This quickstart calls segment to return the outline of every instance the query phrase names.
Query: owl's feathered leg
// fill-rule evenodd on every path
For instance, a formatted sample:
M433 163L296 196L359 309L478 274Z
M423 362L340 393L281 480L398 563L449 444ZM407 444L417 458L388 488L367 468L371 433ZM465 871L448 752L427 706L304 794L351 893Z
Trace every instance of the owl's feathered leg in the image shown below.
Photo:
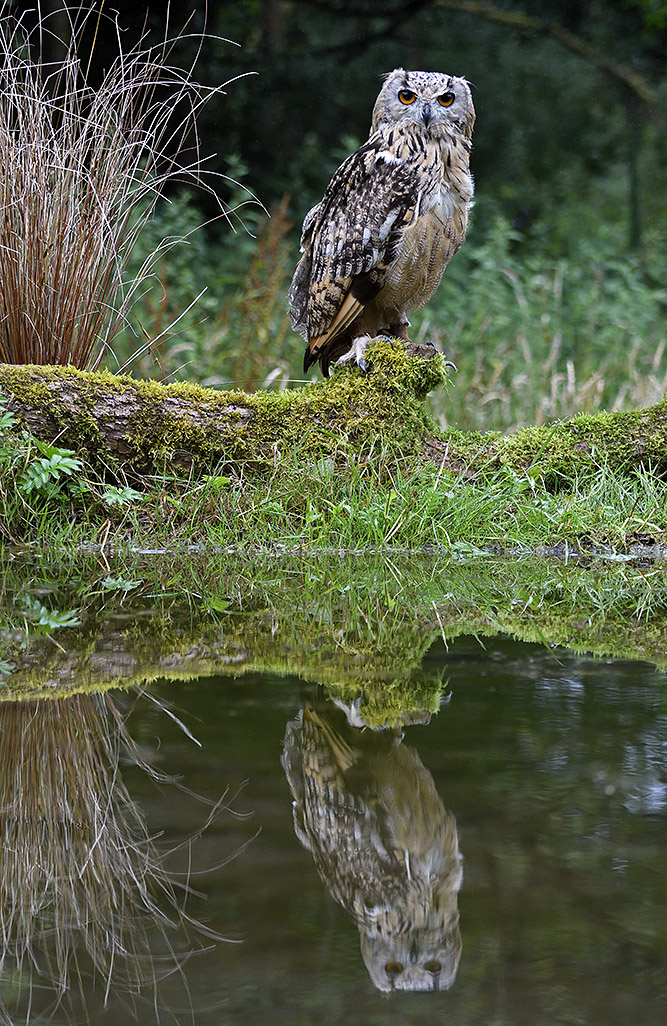
M349 350L337 359L336 364L343 365L354 359L364 374L368 373L365 358L366 348L371 340L371 336L367 334L357 336L353 339Z
M370 334L366 324L360 316L355 324L356 328L360 333L353 337L349 350L341 355L336 362L341 365L350 362L353 358L364 374L368 373L365 358L365 351L372 338L381 337L387 339L392 345L394 339L399 339L408 343L410 342L407 332L410 323L405 319L390 323L387 328L383 328ZM371 324L377 315L370 317ZM365 314L370 313L366 309Z
M405 320L389 324L387 331L387 334L394 338L400 339L407 343L411 343L408 333L409 321Z

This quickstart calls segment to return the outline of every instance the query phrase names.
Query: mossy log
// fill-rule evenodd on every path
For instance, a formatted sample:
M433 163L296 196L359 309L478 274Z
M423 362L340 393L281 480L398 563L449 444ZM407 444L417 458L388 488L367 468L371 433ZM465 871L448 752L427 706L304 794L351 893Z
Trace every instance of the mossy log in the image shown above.
M274 467L281 454L298 448L305 459L333 453L336 449L353 450L380 436L394 450L413 453L434 428L421 402L428 392L445 381L446 363L430 346L412 346L408 355L402 346L377 346L367 378L358 370L342 370L330 379L294 390L256 392L220 391L187 383L165 384L105 372L87 373L68 367L20 366L0 365L0 394L9 399L8 407L34 436L70 448L96 468L122 469L128 476L164 471L209 470L214 466Z
M510 435L438 431L424 405L426 394L445 383L448 372L444 358L429 346L400 346L377 341L369 350L369 373L365 377L356 367L337 370L330 379L290 391L249 393L221 391L186 383L167 385L104 372L86 373L70 367L0 366L0 393L23 425L36 437L69 447L95 467L116 470L134 476L157 471L209 471L213 467L273 467L284 453L297 449L304 459L328 457L338 452L354 452L378 438L394 453L433 461L452 473L470 475L504 465L521 472L532 468L547 478L602 464L619 469L648 465L659 473L667 469L667 399L643 411L581 415L568 421L520 430Z

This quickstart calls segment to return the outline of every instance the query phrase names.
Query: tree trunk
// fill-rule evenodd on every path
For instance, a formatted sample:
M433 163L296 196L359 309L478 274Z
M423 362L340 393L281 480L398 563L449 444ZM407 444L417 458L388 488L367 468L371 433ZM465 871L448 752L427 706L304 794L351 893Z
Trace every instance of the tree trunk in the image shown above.
M503 465L547 479L570 475L572 471L602 464L618 469L646 466L659 473L667 469L667 399L645 410L622 413L586 415L549 426L528 428L509 435L438 431L422 403L427 393L446 381L446 361L429 346L394 346L378 341L369 350L369 374L364 377L357 368L341 368L330 379L295 390L252 393L218 391L184 383L168 385L70 368L0 365L0 392L22 425L39 438L72 449L100 472L111 470L135 478L154 471L208 473L213 469L265 471L275 467L284 453L297 450L300 460L346 457L380 440L392 454L434 462L445 471L470 476Z

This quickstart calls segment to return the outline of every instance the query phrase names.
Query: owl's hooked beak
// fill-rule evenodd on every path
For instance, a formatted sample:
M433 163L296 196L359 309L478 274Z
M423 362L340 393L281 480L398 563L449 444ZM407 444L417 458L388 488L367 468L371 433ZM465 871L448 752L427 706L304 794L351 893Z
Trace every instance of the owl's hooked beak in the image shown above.
M431 106L429 104L425 104L422 110L422 118L426 127L428 127L432 114Z

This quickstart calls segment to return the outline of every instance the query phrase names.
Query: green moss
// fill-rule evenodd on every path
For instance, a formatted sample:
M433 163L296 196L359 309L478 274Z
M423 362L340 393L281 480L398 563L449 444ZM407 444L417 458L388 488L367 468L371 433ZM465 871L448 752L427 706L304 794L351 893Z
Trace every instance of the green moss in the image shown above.
M239 677L260 672L320 683L346 704L356 703L365 722L377 726L436 709L443 689L442 680L429 676L423 659L431 643L444 636L450 642L460 635L493 636L499 633L532 642L564 645L579 652L647 660L662 668L667 667L667 590L662 575L648 581L641 569L605 563L584 567L533 559L453 561L427 559L385 562L365 555L359 560L267 560L264 567L204 552L182 554L180 569L170 558L136 557L136 566L110 565L110 575L144 578L143 593L101 593L99 567L91 555L88 569L53 565L43 579L55 606L80 613L83 624L56 632L53 640L41 633L26 638L20 606L12 612L13 625L0 639L4 659L13 666L3 675L0 700L30 699L137 685L160 678L184 680L210 675ZM41 565L35 585L35 566L15 559L5 578L5 603L40 586ZM228 595L222 623L207 608L207 599ZM183 591L190 579L193 602L173 600L175 584ZM232 587L238 593L235 601L224 589Z
M431 458L444 461L444 466L456 472L465 471L471 474L504 466L519 472L534 468L547 478L568 478L576 471L606 464L618 469L644 465L660 471L667 466L667 399L647 409L620 413L581 414L569 421L536 427L532 426L504 436L498 433L464 433L451 429L426 440L427 453Z
M543 604L539 610L505 608L500 604L480 610L471 604L464 612L459 606L443 603L432 618L422 617L416 622L407 607L400 623L394 622L391 634L383 634L378 622L379 641L355 638L354 653L341 637L339 623L317 628L297 612L297 625L287 615L268 625L264 613L236 614L222 638L219 626L205 618L190 622L167 613L119 635L117 626L100 621L95 634L67 631L68 652L59 652L48 639L36 639L25 662L19 652L11 653L17 665L0 691L0 701L32 700L142 685L158 679L191 680L212 675L237 678L256 673L297 676L325 687L332 695L348 705L355 704L364 721L371 726L397 723L420 713L436 712L444 689L441 680L423 677L420 666L427 649L444 631L449 642L462 635L492 637L502 633L516 639L542 644L562 645L577 652L649 661L663 670L667 665L664 615L648 621L617 614L596 621L577 612ZM127 658L104 663L98 652L109 651L109 638Z

